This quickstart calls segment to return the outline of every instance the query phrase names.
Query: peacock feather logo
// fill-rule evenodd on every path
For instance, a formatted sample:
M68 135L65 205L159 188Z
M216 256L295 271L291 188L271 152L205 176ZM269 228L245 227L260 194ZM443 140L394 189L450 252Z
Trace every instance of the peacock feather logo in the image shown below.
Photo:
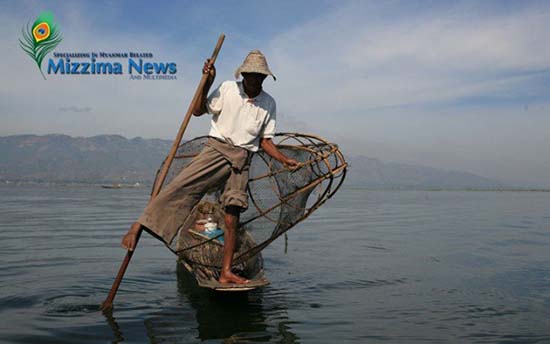
M29 24L22 29L23 36L23 40L19 39L21 47L37 64L42 76L46 79L42 71L42 62L46 55L50 52L62 41L62 37L54 21L54 17L52 12L47 11L41 13L32 25Z

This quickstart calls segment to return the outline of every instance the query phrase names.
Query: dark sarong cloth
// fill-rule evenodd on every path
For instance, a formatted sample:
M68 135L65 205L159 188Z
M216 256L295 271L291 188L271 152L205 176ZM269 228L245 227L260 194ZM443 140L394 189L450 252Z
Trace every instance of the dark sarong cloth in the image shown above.
M191 212L207 191L225 185L221 200L223 207L230 205L241 207L242 212L248 208L248 197L246 189L248 181L251 152L243 148L226 143L211 137L207 142L204 149L165 187L161 191L147 206L137 221L159 237L169 246L181 227L192 227L192 223L186 223Z

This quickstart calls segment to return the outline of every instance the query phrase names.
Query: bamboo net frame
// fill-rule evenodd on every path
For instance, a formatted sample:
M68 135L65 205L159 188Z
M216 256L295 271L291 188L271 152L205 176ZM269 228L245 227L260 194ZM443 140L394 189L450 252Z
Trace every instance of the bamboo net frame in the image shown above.
M242 214L239 226L239 235L246 235L249 244L246 250L237 252L233 264L240 264L253 258L280 236L308 217L336 193L344 181L348 166L342 153L337 145L315 135L299 133L277 133L273 139L279 150L300 162L299 166L293 170L288 169L261 150L252 156L248 189L249 209ZM208 137L202 136L186 142L180 145L166 179L166 186L202 149ZM197 250L208 251L220 236L200 241L193 240L193 244L186 247L181 245L182 240L173 240L179 243L177 247L169 247L180 256L190 255L189 250ZM223 186L216 190L211 190L210 199L219 200ZM185 228L180 228L178 236L190 235ZM220 262L207 267L214 268L219 267ZM250 239L254 244L250 246ZM223 228L223 223L218 224Z

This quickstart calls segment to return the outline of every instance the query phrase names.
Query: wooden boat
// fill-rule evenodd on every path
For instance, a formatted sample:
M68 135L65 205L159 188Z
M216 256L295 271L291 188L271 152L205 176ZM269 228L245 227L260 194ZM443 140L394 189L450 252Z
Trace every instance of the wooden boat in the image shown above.
M134 188L141 187L141 183L137 182L133 184L123 184L119 183L107 184L101 185L102 188L111 189L130 188Z
M123 187L121 184L112 184L110 185L101 185L102 188L111 189L119 189Z

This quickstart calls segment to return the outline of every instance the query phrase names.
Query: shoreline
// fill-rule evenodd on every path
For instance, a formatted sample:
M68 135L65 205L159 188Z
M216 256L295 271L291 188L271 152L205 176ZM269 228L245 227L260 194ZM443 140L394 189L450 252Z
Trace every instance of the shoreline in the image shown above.
M471 192L550 192L550 188L524 187L496 188L432 188L410 187L402 187L398 186L394 187L375 187L356 185L343 185L341 189L347 189L371 191L415 191L438 192L452 191ZM137 182L139 185L129 182L124 183L108 181L102 182L69 182L47 181L4 181L0 181L0 187L20 187L29 186L62 187L96 187L100 188L109 185L119 185L121 186L112 189L151 188L153 183L147 182Z

